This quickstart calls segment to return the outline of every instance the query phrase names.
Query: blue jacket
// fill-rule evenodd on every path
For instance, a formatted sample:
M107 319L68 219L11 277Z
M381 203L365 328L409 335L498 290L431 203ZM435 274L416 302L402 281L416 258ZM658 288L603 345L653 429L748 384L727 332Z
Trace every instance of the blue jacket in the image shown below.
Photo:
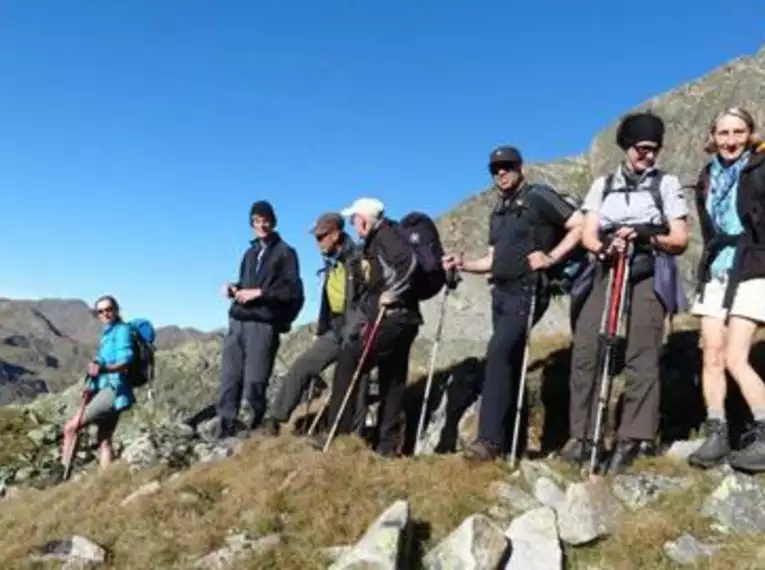
M102 332L97 359L101 365L127 364L133 357L131 333L129 326L123 322L115 322L105 327ZM98 391L108 387L112 388L116 395L114 406L115 410L120 411L130 407L135 401L134 395L125 373L117 372L101 373L96 379L87 379L89 387Z

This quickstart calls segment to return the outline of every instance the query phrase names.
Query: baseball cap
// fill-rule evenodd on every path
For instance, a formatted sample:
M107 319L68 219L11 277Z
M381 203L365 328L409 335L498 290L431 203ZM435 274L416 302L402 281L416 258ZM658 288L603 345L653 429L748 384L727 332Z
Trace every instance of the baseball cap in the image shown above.
M343 218L340 214L333 212L327 212L320 215L317 219L313 227L311 228L310 233L318 236L319 235L325 234L336 229L339 230L343 230L345 222Z
M369 198L365 197L356 200L348 207L341 211L341 215L344 217L350 217L356 214L364 215L375 218L379 218L384 211L384 204L380 201L374 198Z
M490 157L489 164L502 163L511 163L522 164L523 160L520 152L516 147L510 146L501 146L496 148L491 152Z

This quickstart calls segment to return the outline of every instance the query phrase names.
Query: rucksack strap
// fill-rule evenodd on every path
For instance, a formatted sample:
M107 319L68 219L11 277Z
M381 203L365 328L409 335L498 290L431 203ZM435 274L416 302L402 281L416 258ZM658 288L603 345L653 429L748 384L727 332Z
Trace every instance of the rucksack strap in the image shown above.
M601 200L604 201L608 195L614 192L629 193L629 192L648 191L661 215L662 221L665 221L664 206L664 202L661 193L661 184L664 174L660 170L656 175L652 177L650 184L647 188L640 188L630 184L627 184L624 189L615 190L613 186L614 174L612 173L606 176Z

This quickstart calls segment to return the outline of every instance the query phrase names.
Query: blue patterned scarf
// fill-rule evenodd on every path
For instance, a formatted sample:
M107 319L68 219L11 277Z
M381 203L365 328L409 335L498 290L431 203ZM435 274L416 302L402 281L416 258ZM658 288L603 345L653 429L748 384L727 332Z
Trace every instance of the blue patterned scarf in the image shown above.
M737 235L743 233L743 227L737 211L737 202L740 173L748 163L751 152L747 150L739 159L727 167L722 164L718 156L715 156L711 163L710 174L710 188L706 202L706 209L710 216L716 232L731 235ZM733 264L735 249L732 245L722 249L712 262L710 269L712 277L719 278L729 272Z

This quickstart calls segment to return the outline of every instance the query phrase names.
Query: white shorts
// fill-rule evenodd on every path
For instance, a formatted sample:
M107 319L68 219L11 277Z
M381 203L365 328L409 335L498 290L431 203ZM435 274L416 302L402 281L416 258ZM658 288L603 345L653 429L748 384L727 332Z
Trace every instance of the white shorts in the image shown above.
M758 278L739 282L729 315L742 317L765 324L765 278ZM703 303L697 294L690 312L697 316L706 316L725 320L728 312L723 307L723 301L728 280L713 279L705 284L703 291Z

